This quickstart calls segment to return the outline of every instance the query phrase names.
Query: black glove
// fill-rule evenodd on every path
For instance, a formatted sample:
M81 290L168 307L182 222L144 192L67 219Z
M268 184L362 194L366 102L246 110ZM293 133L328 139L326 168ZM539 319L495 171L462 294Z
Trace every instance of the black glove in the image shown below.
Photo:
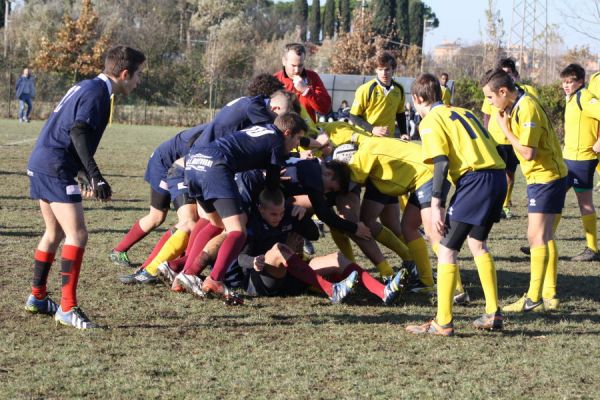
M99 173L91 178L91 184L94 195L96 198L102 201L109 200L112 194L112 190L110 186L106 180Z

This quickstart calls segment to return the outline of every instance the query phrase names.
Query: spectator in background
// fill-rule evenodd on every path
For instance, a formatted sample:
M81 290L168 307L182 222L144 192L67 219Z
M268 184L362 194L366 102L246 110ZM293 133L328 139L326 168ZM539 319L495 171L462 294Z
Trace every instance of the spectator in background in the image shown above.
M306 55L306 49L301 43L288 43L284 49L284 54L282 58L283 68L273 75L283 84L286 90L295 93L298 97L301 105L305 108L313 122L316 122L316 113L323 115L327 115L331 110L331 98L317 73L304 67Z
M345 119L349 120L350 110L349 104L348 104L347 100L342 100L337 112L337 120Z
M19 101L19 122L30 122L30 116L32 109L32 100L35 96L35 77L31 75L30 71L28 67L24 67L22 75L19 78L16 83L16 97ZM27 106L27 110L25 110L25 106Z
M444 72L440 75L440 83L442 91L442 100L443 104L449 106L451 105L451 101L452 95L451 90L447 85L449 78L449 77L448 73Z
M405 107L405 112L407 123L408 140L418 139L418 136L415 136L417 133L416 113L410 102L406 102Z

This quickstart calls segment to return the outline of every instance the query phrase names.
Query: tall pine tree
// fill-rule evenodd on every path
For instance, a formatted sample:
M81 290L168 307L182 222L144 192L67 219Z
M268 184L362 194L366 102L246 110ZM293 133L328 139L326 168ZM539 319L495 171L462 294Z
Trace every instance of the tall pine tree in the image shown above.
M310 18L309 24L310 38L311 43L319 43L320 37L321 25L320 8L321 8L319 0L313 0L312 3Z
M381 35L388 37L393 31L393 21L395 20L396 12L396 0L372 0L373 20L373 27L375 32Z
M339 0L339 21L338 30L341 34L341 32L350 32L351 22L351 17L350 0Z
M396 0L397 4L396 13L396 29L398 40L405 44L409 44L410 37L409 20L409 0Z
M323 37L326 38L332 39L335 33L336 19L335 0L326 0L325 7L323 19Z
M424 14L424 3L420 0L409 0L409 37L410 43L422 47L423 42Z
M294 0L294 20L296 27L300 29L300 38L302 41L306 41L307 33L308 5L306 0Z

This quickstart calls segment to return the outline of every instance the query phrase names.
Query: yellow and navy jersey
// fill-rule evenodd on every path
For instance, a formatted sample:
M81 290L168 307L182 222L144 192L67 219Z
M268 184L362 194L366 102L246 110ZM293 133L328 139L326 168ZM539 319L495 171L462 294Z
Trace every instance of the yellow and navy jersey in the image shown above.
M372 136L372 134L363 130L359 127L348 123L343 121L335 121L333 122L325 122L317 123L317 128L321 129L328 134L330 141L335 148L342 144L351 143L353 134L356 134L366 136Z
M449 174L454 185L466 172L488 169L504 169L505 165L496 149L496 144L475 115L469 110L458 107L447 106L437 103L431 109L421 122L419 128L422 141L422 158L425 163L432 164L434 158L440 156L447 156L449 161Z
M348 165L351 171L351 180L362 185L368 179L381 193L391 196L399 196L414 191L425 183L433 178L433 166L423 164L421 157L421 145L414 143L392 138L358 136L357 140L358 150L352 157Z
M591 76L590 79L588 86L588 90L596 97L600 99L600 72L597 72Z
M306 132L305 136L312 138L317 137L320 132L317 128L315 123L310 116L306 109L301 104L301 110L300 115L305 121L308 127L308 131ZM296 152L311 150L307 147L299 146L292 151ZM320 150L313 150L313 155L316 157L320 157L322 153Z
M451 97L452 95L449 89L445 86L441 86L442 96L442 103L445 105L450 106L451 104Z
M592 95L590 91L583 87L572 95L566 98L565 117L565 122L564 126L565 132L564 140L563 157L569 160L593 160L597 159L597 154L593 151L592 147L597 140L597 134L599 129L600 111L600 101Z
M486 99L484 99L481 109L482 113L489 115L488 131L497 144L502 145L511 145L498 123L497 118L499 110L494 106ZM536 97L538 96L537 91L535 88L529 85L521 84L517 84L524 92Z
M512 107L510 122L511 130L521 145L536 148L536 155L533 160L525 161L519 152L515 152L520 161L522 171L528 184L535 184L546 183L567 176L567 169L563 159L558 138L545 111L536 98L527 94L523 93Z
M350 113L362 117L372 126L387 126L390 136L393 136L397 114L404 113L405 96L404 89L399 83L393 81L389 90L379 83L376 78L357 88Z

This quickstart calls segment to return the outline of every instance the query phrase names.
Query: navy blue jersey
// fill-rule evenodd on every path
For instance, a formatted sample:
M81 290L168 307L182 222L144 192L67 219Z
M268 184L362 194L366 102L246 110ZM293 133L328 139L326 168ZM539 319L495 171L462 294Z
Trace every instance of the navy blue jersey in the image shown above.
M184 156L188 153L193 142L193 138L203 134L207 124L201 124L179 133L170 139L164 142L155 149L153 154L158 155L161 162L166 172L176 160Z
M254 206L258 202L258 198L261 192L265 187L266 183L264 174L262 170L252 170L235 174L235 179L240 195L242 201L242 205L246 213L250 214L254 212L257 212Z
M309 159L289 158L284 165L285 171L283 175L290 179L283 179L282 183L284 187L284 191L287 196L292 196L308 194L310 190L323 193L324 189L322 177L322 172L320 163L318 159Z
M28 166L29 170L53 176L66 178L75 176L83 166L72 144L70 133L76 123L83 123L91 127L94 132L94 136L91 141L90 155L94 154L109 120L110 110L110 82L106 76L102 75L93 79L79 82L68 91L56 107L43 127L29 159Z
M196 142L199 147L203 147L216 140L224 136L249 127L255 125L270 123L274 121L275 116L267 106L269 99L263 96L256 96L252 97L242 97L234 100L227 104L217 113L212 121L207 126L202 135L198 138Z
M254 126L225 136L211 143L205 147L199 147L195 144L191 149L186 164L186 170L191 169L206 168L207 158L199 155L211 154L210 158L216 158L216 151L222 160L211 160L209 167L218 161L224 161L229 169L235 173L257 169L267 169L280 168L283 164L287 155L284 144L284 136L275 125Z

